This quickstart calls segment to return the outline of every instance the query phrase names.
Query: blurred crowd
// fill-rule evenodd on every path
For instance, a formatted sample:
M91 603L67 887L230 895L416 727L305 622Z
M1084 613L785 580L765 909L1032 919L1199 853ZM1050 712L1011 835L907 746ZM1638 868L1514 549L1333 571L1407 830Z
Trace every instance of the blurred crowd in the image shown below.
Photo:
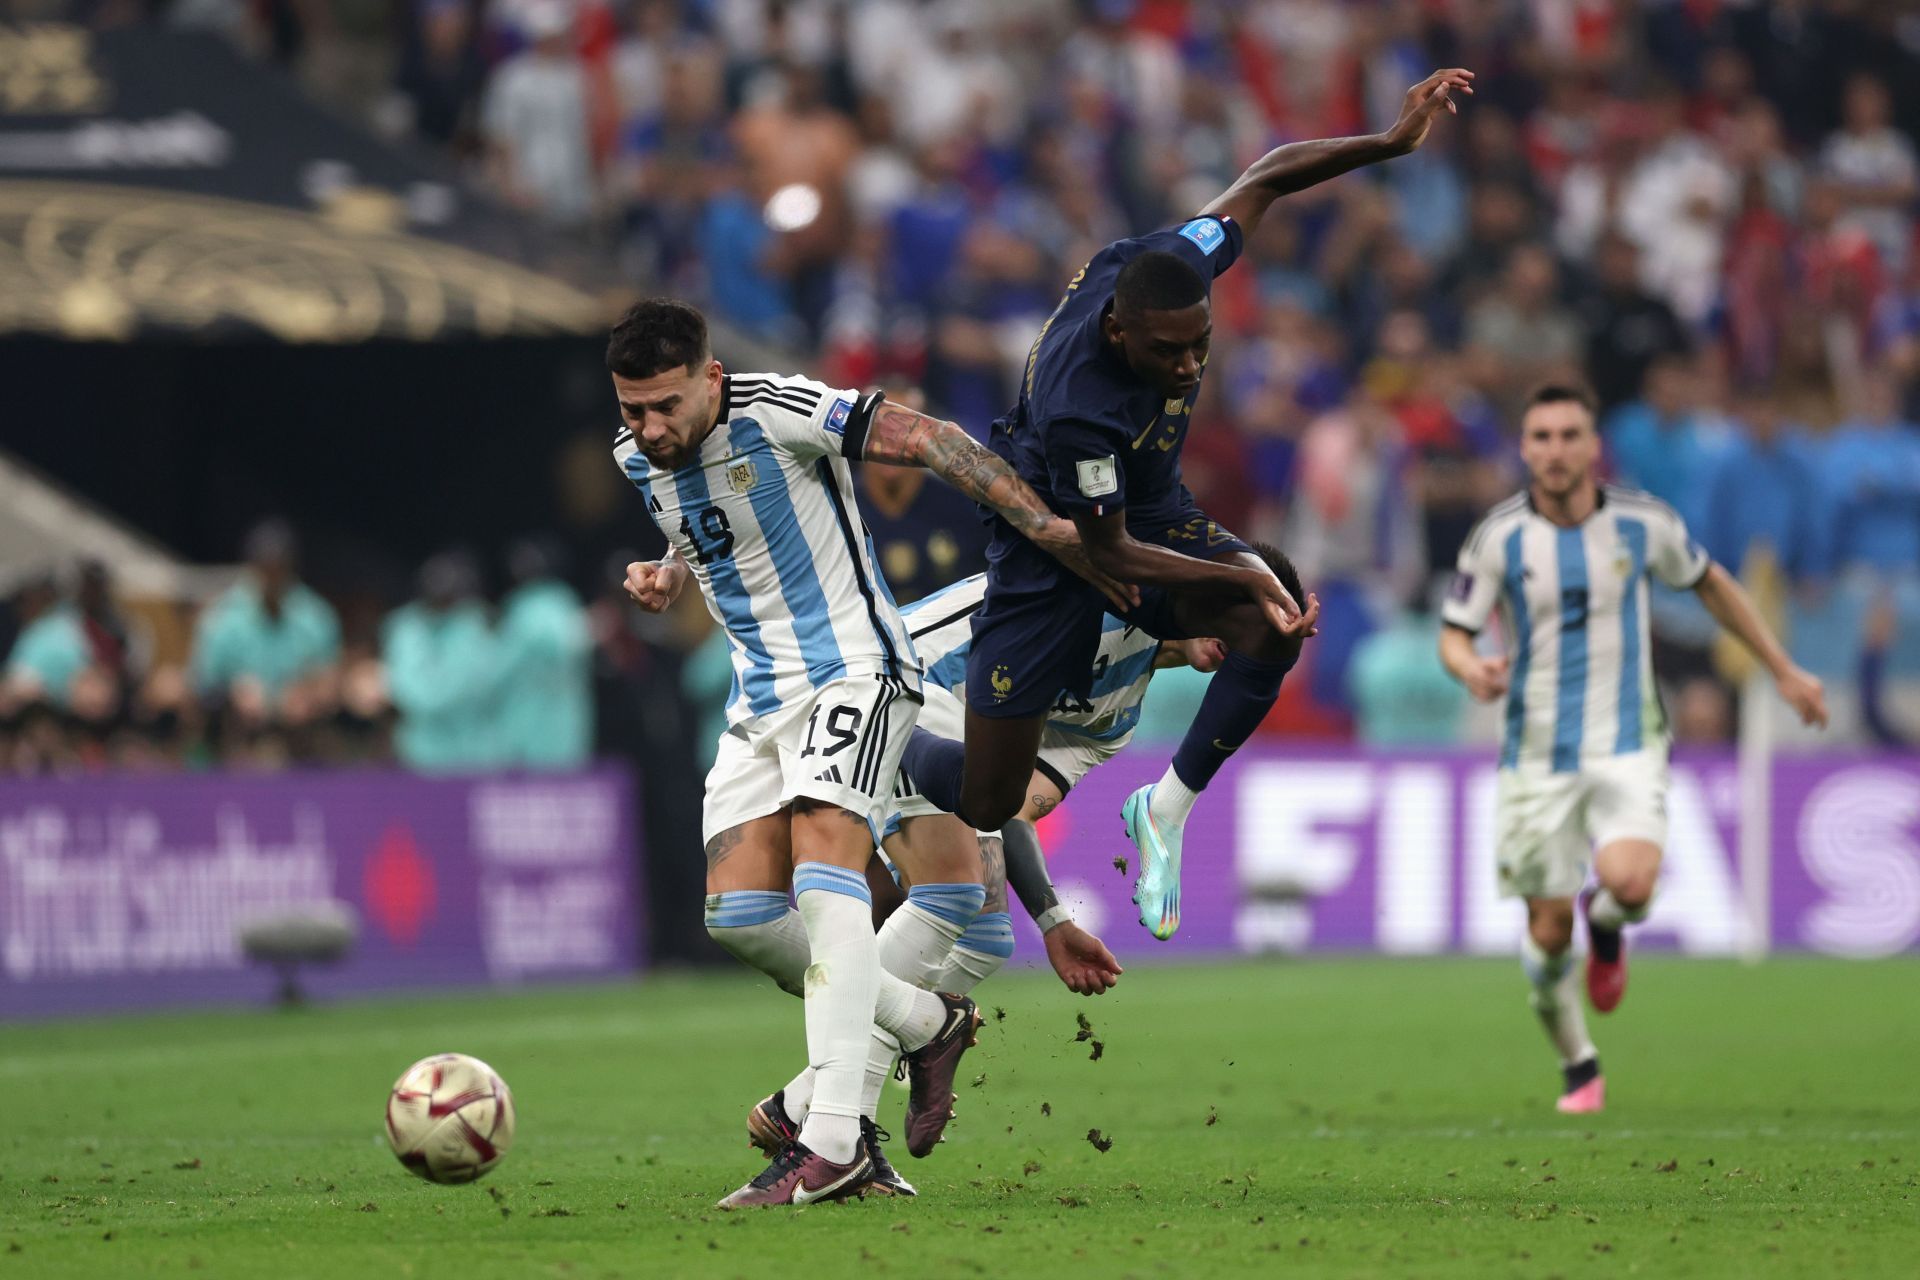
M504 589L495 601L484 597L481 565L466 551L442 552L420 567L417 596L358 635L345 634L335 607L299 578L295 535L283 522L268 522L247 537L243 568L230 588L199 610L176 601L124 601L108 564L85 561L66 574L29 578L0 607L0 771L27 774L225 766L248 769L397 762L422 771L577 768L593 754L593 644L589 611L558 574L559 551L539 538L516 543L505 558Z

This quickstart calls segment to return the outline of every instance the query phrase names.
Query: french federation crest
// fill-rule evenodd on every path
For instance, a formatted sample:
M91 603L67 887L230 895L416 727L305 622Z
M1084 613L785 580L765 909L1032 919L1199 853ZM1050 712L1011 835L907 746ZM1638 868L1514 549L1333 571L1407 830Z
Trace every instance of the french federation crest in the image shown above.
M736 495L744 494L754 487L758 479L757 466L751 458L729 464L726 471L727 482L731 491Z

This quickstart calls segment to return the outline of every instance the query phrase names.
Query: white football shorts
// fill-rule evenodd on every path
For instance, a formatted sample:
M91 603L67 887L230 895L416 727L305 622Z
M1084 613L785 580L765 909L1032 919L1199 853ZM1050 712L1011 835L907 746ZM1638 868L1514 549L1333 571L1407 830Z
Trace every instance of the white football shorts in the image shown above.
M1582 889L1593 850L1622 839L1645 840L1664 847L1667 831L1668 752L1664 744L1637 752L1582 761L1578 771L1554 773L1546 764L1502 768L1497 777L1495 822L1497 867L1501 897L1570 898Z

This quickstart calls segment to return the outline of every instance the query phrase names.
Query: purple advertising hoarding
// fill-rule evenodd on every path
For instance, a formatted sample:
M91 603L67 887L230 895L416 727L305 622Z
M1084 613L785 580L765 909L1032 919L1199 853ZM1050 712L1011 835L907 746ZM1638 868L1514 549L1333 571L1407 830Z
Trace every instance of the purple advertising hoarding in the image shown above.
M1314 949L1512 954L1524 917L1519 903L1496 896L1492 826L1495 769L1491 753L1397 754L1257 747L1240 752L1202 797L1184 836L1182 926L1173 942L1156 943L1138 927L1130 899L1134 854L1117 815L1129 791L1158 777L1165 760L1150 752L1128 752L1089 776L1040 828L1063 899L1129 963L1165 956ZM1781 758L1772 765L1770 787L1770 947L1861 956L1892 954L1920 946L1920 756ZM1740 793L1732 756L1694 755L1675 759L1668 805L1670 828L1660 893L1638 939L1692 954L1734 954L1751 942L1739 859ZM1022 955L1038 958L1038 938L1022 920Z
M610 770L580 775L431 779L395 773L119 777L0 781L0 1018L265 998L275 983L238 951L236 929L249 920L309 904L341 900L359 916L359 939L348 959L302 977L315 996L630 972L638 955L634 825L629 777Z

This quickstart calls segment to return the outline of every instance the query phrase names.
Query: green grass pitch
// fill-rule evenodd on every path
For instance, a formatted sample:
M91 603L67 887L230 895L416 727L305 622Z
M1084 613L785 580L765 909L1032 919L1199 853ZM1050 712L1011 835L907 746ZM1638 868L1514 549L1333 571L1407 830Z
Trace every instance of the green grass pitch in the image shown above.
M1920 1273L1920 963L1777 960L1760 967L1643 958L1622 1011L1594 1022L1612 1094L1604 1117L1569 1121L1551 1110L1557 1077L1512 962L1357 959L1137 968L1104 1000L1075 1000L1045 974L1013 973L982 989L989 1023L963 1070L959 1118L945 1146L924 1162L895 1156L921 1198L723 1215L711 1203L760 1168L742 1132L747 1106L792 1074L802 1042L799 1004L743 973L598 987L256 1012L9 1026L0 1055L0 1276L168 1275L274 1277L947 1276L1911 1276ZM408 1176L385 1149L379 1124L388 1085L412 1059L449 1049L487 1058L516 1091L518 1144L499 1170L477 1186L435 1187ZM1087 1013L1104 1054L1076 1038L1075 1013ZM897 1130L904 1094L890 1089L882 1116Z

